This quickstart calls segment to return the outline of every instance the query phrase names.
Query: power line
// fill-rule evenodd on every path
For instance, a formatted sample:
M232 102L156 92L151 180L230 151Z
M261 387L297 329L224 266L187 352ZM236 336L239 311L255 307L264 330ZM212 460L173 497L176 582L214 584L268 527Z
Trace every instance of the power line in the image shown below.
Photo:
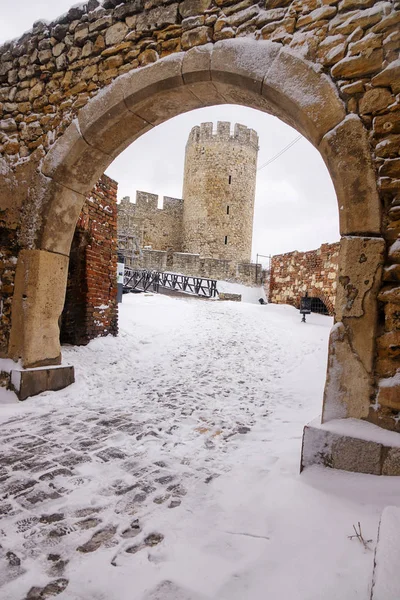
M286 146L275 155L257 169L257 171L259 171L264 168L270 164L282 155L288 150L296 143L302 138L302 135L299 135Z

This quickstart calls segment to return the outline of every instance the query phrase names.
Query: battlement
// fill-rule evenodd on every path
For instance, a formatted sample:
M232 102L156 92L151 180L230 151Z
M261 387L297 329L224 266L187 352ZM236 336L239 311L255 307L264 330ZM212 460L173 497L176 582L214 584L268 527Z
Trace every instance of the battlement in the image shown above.
M234 126L233 135L231 132L231 122L218 121L216 131L214 131L214 126L212 122L208 122L202 123L198 126L193 127L189 135L187 146L192 144L220 142L229 143L229 142L252 146L257 151L259 147L258 144L259 139L256 131L247 127L244 125L237 123Z
M121 199L117 209L123 212L127 211L133 215L139 213L144 216L148 213L161 212L173 213L177 211L183 211L183 199L164 196L163 199L162 207L159 208L159 195L141 191L136 191L136 201L132 202L130 197L126 196Z
M136 205L137 209L158 210L158 203L159 197L158 195L142 191L136 191Z

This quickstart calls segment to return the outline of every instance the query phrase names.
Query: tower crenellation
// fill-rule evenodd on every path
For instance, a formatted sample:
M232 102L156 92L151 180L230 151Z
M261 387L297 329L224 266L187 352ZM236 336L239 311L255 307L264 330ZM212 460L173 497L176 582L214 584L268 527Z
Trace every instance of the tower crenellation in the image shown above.
M214 126L212 122L208 122L202 123L198 126L193 127L189 135L186 147L192 144L196 144L205 142L209 143L216 142L214 143L222 142L227 143L231 142L237 144L249 145L258 151L258 135L256 131L244 125L237 123L234 125L233 134L231 130L231 123L226 121L218 121L217 124L216 130L214 130Z

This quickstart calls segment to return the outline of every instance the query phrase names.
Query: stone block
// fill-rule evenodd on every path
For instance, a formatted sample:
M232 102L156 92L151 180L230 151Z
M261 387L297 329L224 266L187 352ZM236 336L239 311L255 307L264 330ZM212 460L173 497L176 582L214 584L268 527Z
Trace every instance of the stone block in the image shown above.
M348 56L344 58L332 67L332 75L334 78L347 79L351 79L359 77L363 77L377 72L381 68L383 61L383 49L375 49L369 54L367 53L355 56Z
M335 310L337 320L341 321L345 318L354 317L358 318L366 316L366 308L365 304L366 296L372 292L378 292L381 273L384 261L385 241L381 238L346 236L341 239L340 248L337 297Z
M386 455L383 460L382 471L382 475L395 476L400 475L400 448L391 448L388 452L384 452L383 456Z
M224 301L230 301L241 302L242 297L241 294L228 293L220 292L219 295L219 300Z
M382 447L380 444L360 439L349 437L340 437L332 443L331 456L331 467L337 469L352 472L365 473L377 475L381 475L381 463L380 465Z
M125 101L129 110L150 124L156 125L181 113L202 107L203 103L187 88L183 88L184 83L182 75L182 69L183 53L178 53L173 56L169 56L143 68L126 74L122 79Z
M120 79L123 86L123 92L126 104L129 110L136 113L135 109L139 103L153 97L155 103L157 100L155 96L163 92L183 86L182 69L183 53L176 53L178 54L161 59L155 63L143 68L129 72Z
M304 428L302 448L301 470L313 465L321 465L346 471L377 475L400 475L400 435L394 432L390 432L370 423L356 419L336 419L322 426L317 419Z
M79 193L83 194L87 193L92 189L96 182L112 161L113 157L88 144L82 136L76 123L74 120L69 126L63 135L54 145L43 160L42 167L42 172L45 176L50 177L62 185Z
M70 385L75 382L74 373L74 366L60 366L44 369L13 370L11 374L11 382L18 397L21 401L45 391L55 391L60 390Z
M82 135L87 142L101 151L112 156L116 157L138 137L152 128L151 125L130 111L125 103L124 96L125 85L122 79L116 79L102 93L92 99L79 113L79 124Z
M284 47L279 53L268 70L263 83L262 94L276 106L289 115L298 130L314 144L318 145L325 134L339 124L345 117L345 108L332 81L326 75L322 74L310 63L294 52Z
M55 182L50 180L50 182L43 190L42 198L43 204L46 208L42 226L37 243L38 248L68 256L70 251L71 244L77 220L85 200L83 195Z
M192 29L183 32L181 40L182 49L187 50L194 47L206 44L212 41L212 37L213 31L211 27L206 26L203 26Z
M149 31L155 29L161 29L177 23L178 19L178 2L167 5L169 6L157 6L149 11L140 11L137 17L137 22L136 27L138 31Z
M194 47L186 52L183 59L182 68L182 74L185 85L201 81L209 81L211 78L211 65L212 47L210 43L203 46Z
M171 118L183 113L203 107L203 102L197 96L193 94L189 87L169 90L150 97L135 105L134 111L138 116L154 126L162 123Z
M340 230L342 235L381 233L381 206L376 183L376 177L371 158L371 154L366 132L358 116L353 115L348 117L331 131L325 135L319 145L319 149L330 173L336 191L339 209Z
M357 354L354 350L351 341L351 331L347 330L343 323L339 322L332 328L329 340L328 360L326 381L324 393L322 420L325 423L333 419L345 418L347 417L364 418L368 417L372 387L372 374L368 372ZM366 336L370 337L370 333L366 332ZM368 346L371 352L371 342Z
M187 87L199 100L203 106L213 106L222 104L226 104L229 102L223 94L221 90L217 89L217 87L213 82L209 81L195 81L192 83L188 83ZM195 79L196 75L194 72L193 76Z
M179 9L180 15L184 18L200 15L204 14L204 11L208 9L211 4L211 0L183 0L180 4Z
M16 361L21 360L24 368L58 364L61 360L58 320L63 309L68 269L68 257L58 254L41 250L21 250L19 254L16 272L12 311L12 327L9 346L9 355Z
M211 58L211 80L241 87L248 91L261 93L264 79L271 66L278 55L280 48L280 44L267 41L262 41L258 42L256 51L252 42L245 39L238 40L227 40L215 43ZM257 60L254 59L256 54Z
M324 395L323 423L331 419L347 417L366 418L368 414L372 389L373 365L374 361L377 317L377 294L379 290L385 249L384 239L379 238L351 237L342 238L339 259L338 282L335 311L337 322L332 330L329 343L329 349L327 377Z
M394 410L400 410L400 376L396 374L394 376L379 380L377 398L376 402L380 405L390 408Z

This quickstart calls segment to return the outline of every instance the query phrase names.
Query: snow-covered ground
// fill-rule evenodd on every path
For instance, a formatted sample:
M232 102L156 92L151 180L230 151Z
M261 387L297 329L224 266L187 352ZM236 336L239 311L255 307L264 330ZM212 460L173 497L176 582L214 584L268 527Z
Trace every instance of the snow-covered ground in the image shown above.
M352 474L314 467L299 475L302 426L320 413L325 372L328 334L332 321L327 317L312 314L303 325L298 312L291 307L201 300L152 295L126 295L120 310L120 337L97 339L84 348L64 347L64 360L75 365L77 383L61 392L42 394L19 404L0 404L0 446L2 455L0 471L0 597L5 600L46 598L57 593L60 600L334 600L368 600L379 516L383 506L400 503L399 479ZM366 549L356 540L347 539L358 520L371 549Z

